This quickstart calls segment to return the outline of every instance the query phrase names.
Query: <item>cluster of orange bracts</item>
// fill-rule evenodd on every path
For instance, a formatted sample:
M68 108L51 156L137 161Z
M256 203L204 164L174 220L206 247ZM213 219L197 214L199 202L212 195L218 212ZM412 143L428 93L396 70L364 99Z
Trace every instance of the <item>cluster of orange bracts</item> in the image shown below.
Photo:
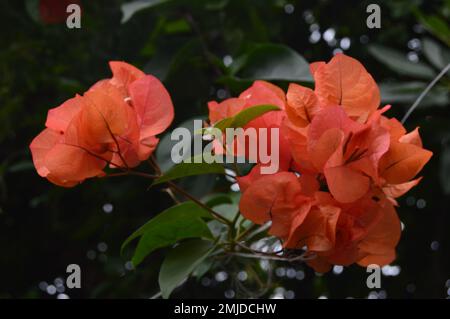
M213 102L209 103L210 119L212 123L252 106L264 104L276 104L282 111L272 111L248 123L247 128L278 128L280 132L280 171L271 175L260 175L261 164L257 164L247 176L237 178L243 194L240 203L240 209L243 215L257 224L262 224L271 221L270 234L280 238L285 248L306 249L308 254L316 254L307 263L319 272L327 272L333 264L346 265L357 263L363 266L371 264L386 265L395 259L395 248L400 238L401 224L394 208L397 204L396 199L418 184L420 178L414 179L433 154L423 148L418 129L408 133L398 120L383 115L391 106L379 109L380 99L379 89L371 76L358 61L342 54L337 54L329 63L321 62L312 63L310 67L315 83L315 90L291 83L286 94L278 87L263 81L257 81L237 98L231 98L220 103Z
M174 115L173 107L170 96L160 81L151 75L147 75L138 69L123 62L111 62L110 65L113 75L111 79L102 80L93 85L83 96L77 96L65 102L60 106L49 110L46 123L46 128L32 142L30 146L34 164L39 174L57 185L68 187L74 186L87 178L104 175L103 169L109 164L113 168L127 168L136 166L142 161L147 159L157 146L158 140L156 135L164 131L172 122Z
M240 208L243 215L257 224L272 222L269 233L281 239L285 248L303 249L317 257L307 261L316 271L325 272L334 264L345 265L356 263L365 266L369 264L386 265L395 258L395 248L400 238L401 226L395 210L396 199L418 184L420 178L414 179L433 154L424 149L417 128L408 134L400 122L383 116L390 106L379 109L380 98L379 89L371 76L357 60L338 53L329 63L319 62L310 65L315 82L315 90L291 83L286 95L278 86L262 81L257 81L237 98L231 98L219 103L209 102L209 115L211 124L234 115L248 107L266 104L277 105L281 110L269 112L249 122L244 128L264 129L270 134L271 129L279 129L279 172L269 175L261 175L262 163L256 164L248 175L237 177L242 193ZM128 168L136 166L151 155L158 143L156 135L166 130L173 120L174 112L170 96L159 80L123 62L110 62L113 78L97 82L82 96L78 96L49 111L45 129L30 143L34 164L39 174L57 185L71 187L88 178L103 175L105 166L109 164L113 168Z

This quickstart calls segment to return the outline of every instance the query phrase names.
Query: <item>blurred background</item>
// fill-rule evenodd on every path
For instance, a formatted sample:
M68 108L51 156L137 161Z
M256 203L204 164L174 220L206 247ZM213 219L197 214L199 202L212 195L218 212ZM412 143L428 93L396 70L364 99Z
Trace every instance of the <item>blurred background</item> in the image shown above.
M387 115L401 118L430 81L450 62L450 1L412 0L378 1L192 0L105 1L17 0L0 2L0 298L149 298L158 292L157 276L164 250L159 251L134 270L126 255L120 257L120 246L129 234L156 214L171 205L171 198L160 189L148 189L148 182L135 177L89 180L71 190L56 187L38 176L33 167L28 145L44 127L47 110L86 90L99 79L110 77L108 60L124 60L160 78L171 93L176 111L173 128L194 117L201 118L207 114L207 100L220 100L237 94L257 78L270 80L284 88L293 80L312 87L308 73L298 71L308 62L328 60L337 52L343 52L360 60L380 85L384 103L394 105ZM425 177L419 186L400 199L398 212L404 226L396 261L382 270L382 289L371 290L366 287L367 270L356 266L335 268L322 277L301 264L271 263L270 275L246 261L232 261L191 279L174 293L172 297L211 298L229 298L254 296L288 298L448 298L450 294L450 125L449 97L450 78L448 73L431 91L408 120L405 126L410 130L420 125L425 147L435 154L422 173ZM205 196L213 191L229 191L229 183L211 176L187 179L182 185L198 196ZM64 6L72 1L82 5L81 29L67 29ZM65 288L66 266L73 263L80 264L82 272L82 289ZM375 2L381 7L381 29L368 29L366 6ZM162 140L157 156L164 167L164 152L171 146L167 137Z

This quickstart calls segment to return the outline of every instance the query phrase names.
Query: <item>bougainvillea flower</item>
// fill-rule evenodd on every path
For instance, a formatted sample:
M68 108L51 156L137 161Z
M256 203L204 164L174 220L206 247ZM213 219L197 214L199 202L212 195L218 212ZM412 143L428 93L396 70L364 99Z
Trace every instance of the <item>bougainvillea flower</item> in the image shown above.
M272 175L263 176L247 187L242 196L240 203L240 209L243 215L257 224L261 224L272 221L269 233L280 238L283 242L283 246L287 248L299 249L305 246L311 251L328 251L334 247L336 226L341 209L335 205L331 195L319 191L319 185L315 177L307 175L297 176L290 172L282 172Z
M322 62L318 62L312 63L310 68L315 81L315 93L322 107L341 105L349 116L363 123L379 106L380 102L380 95L378 86L372 77L359 61L343 54L338 53L328 63Z
M370 211L373 213L368 214L370 223L366 222L358 226L354 226L361 223L361 220L355 219L351 211L344 208L340 215L336 230L336 244L334 248L325 252L318 251L314 252L316 257L307 261L307 264L313 268L318 272L326 272L330 270L334 264L347 266L354 263L366 267L371 264L382 266L389 264L394 260L396 255L395 250L400 238L401 232L401 225L396 212L391 203L386 200L383 200L376 203L368 201L357 204L353 210L365 212ZM352 236L356 229L358 236Z
M265 139L266 143L265 146L268 151L268 156L271 156L270 152L271 148L271 134L273 129L280 130L285 116L286 97L282 89L270 83L263 81L255 81L251 87L241 93L238 98L230 98L220 103L213 101L208 103L210 122L213 124L225 118L233 116L245 109L253 106L264 105L274 105L279 107L281 111L274 111L268 112L254 119L245 125L244 130L251 128L256 130L256 140L253 140L253 135L250 134L246 142L245 148L242 149L238 139L235 139L233 149L223 150L223 143L218 143L215 149L217 153L227 152L237 156L244 156L255 161L257 163L248 176L237 178L241 189L245 188L247 185L261 176L260 170L262 165L257 151L255 155L247 149L251 143L260 147L259 135L263 132L259 129L266 129L267 135ZM276 146L279 152L279 170L287 170L290 165L291 159L289 143L282 133L279 133L279 138Z
M284 247L292 249L306 249L307 254L314 257L306 262L318 272L328 271L334 265L348 265L355 263L365 266L372 264L385 265L393 261L401 230L400 223L394 207L397 203L395 199L417 185L422 178L415 178L433 154L424 148L417 128L408 134L401 123L384 115L391 106L378 109L380 98L378 88L373 79L359 62L339 53L328 63L320 62L311 64L311 71L315 80L315 90L290 83L286 98L285 115L281 128L282 135L286 137L292 159L287 168L274 175L264 176L252 171L249 175L240 178L243 193L240 205L241 212L247 218L258 224L271 221L270 234L280 237Z
M307 133L308 145L308 154L312 163L319 173L324 174L330 192L339 202L346 203L355 201L360 198L369 190L371 179L378 180L378 164L381 158L389 149L390 138L387 130L376 120L370 121L365 124L361 124L349 118L341 107L335 106L323 110L313 119Z
M395 248L399 241L401 229L399 219L391 203L385 199L375 198L371 193L356 202L349 204L338 203L328 192L319 191L319 185L316 179L310 175L297 176L288 172L281 172L276 174L262 177L249 186L243 194L240 203L240 210L245 217L258 224L272 222L269 233L280 238L285 248L296 249L306 249L307 254L313 254L317 257L306 262L317 271L322 272L328 271L333 264L346 265L357 263L365 266L372 263L382 266L391 262L395 257Z
M286 172L281 172L276 174L263 176L253 182L243 193L240 202L240 209L243 215L257 224L263 224L272 220L270 231L271 234L285 239L290 236L293 220L295 219L297 224L301 224L311 208L313 198L302 193L302 186L298 178L294 173ZM308 185L304 188L316 188L316 184L312 186Z
M331 106L339 105L343 107L348 116L361 122L365 122L370 115L379 107L380 99L380 95L378 87L372 77L366 70L361 63L354 59L343 54L336 54L328 63L322 62L316 62L309 65L315 81L315 87L314 91L308 88L295 84L290 84L287 95L287 102L286 111L289 118L296 126L301 127L307 126L321 109Z
M46 129L33 140L30 146L35 166L39 174L57 185L71 187L89 177L100 176L104 174L103 170L108 163L113 168L127 169L135 166L150 156L158 142L156 135L164 131L170 124L174 115L173 107L169 94L158 79L150 75L146 75L141 71L124 62L110 62L113 75L112 79L102 80L93 85L82 97L78 95L56 108L49 110L46 123Z
M380 170L381 186L388 197L395 198L401 196L418 184L421 178L413 179L430 159L433 153L423 148L418 128L407 134L403 126L397 120L384 118L383 124L391 132L391 138L390 147L387 153L381 158L380 165Z

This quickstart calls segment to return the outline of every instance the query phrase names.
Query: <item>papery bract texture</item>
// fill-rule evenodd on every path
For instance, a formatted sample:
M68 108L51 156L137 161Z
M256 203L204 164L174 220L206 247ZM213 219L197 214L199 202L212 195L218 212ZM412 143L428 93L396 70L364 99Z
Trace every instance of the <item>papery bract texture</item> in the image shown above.
M108 164L112 168L126 169L136 166L151 155L158 143L156 135L161 133L168 128L174 118L174 112L170 95L159 80L124 62L114 61L109 63L113 74L112 78L99 81L81 96L79 95L48 111L46 129L34 139L30 145L34 164L39 175L46 178L57 185L69 187L76 185L87 178L104 175L104 169Z
M395 259L395 248L399 241L401 232L400 221L395 210L396 198L403 195L420 182L421 177L416 177L433 154L424 148L417 128L408 134L401 123L386 116L391 106L380 107L380 96L378 86L360 62L343 54L336 54L329 63L317 62L310 65L315 82L315 90L296 84L290 84L287 91L285 108L277 114L276 120L281 119L281 131L288 153L287 164L274 175L262 175L251 171L248 175L238 178L243 193L240 204L242 215L258 224L271 222L270 234L279 237L285 248L306 250L306 255L312 257L306 262L318 272L328 271L334 265L349 265L355 263L365 266L369 264L387 265ZM265 120L274 115L267 113Z

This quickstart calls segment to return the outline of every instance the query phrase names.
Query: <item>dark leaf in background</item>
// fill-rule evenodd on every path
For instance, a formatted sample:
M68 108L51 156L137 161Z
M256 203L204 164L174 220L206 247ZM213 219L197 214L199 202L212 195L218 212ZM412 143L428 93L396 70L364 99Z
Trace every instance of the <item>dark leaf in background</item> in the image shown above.
M298 53L286 46L277 44L258 44L252 49L238 60L233 67L233 72L239 77L244 79L255 80L259 79L264 80L278 80L298 82L311 82L312 78L309 69L309 63Z
M195 269L198 266L203 262L212 251L213 245L211 242L199 240L190 240L180 244L168 252L168 253L161 267L159 275L159 283L162 295L164 298L168 298L174 289L184 281Z
M414 78L429 79L433 79L436 74L432 68L425 64L421 62L415 63L407 60L406 54L400 52L390 48L378 44L374 44L369 46L369 52L379 61L384 64L388 67L393 71L401 75L409 76Z

